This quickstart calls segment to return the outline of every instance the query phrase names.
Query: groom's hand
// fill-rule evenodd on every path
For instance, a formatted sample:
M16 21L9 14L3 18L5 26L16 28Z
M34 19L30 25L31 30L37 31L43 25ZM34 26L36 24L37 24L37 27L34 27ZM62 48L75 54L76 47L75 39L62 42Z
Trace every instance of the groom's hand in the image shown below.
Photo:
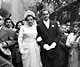
M43 38L39 37L37 39L38 42L42 41L42 39Z
M43 48L46 50L50 50L51 49L49 45L48 44L44 44Z

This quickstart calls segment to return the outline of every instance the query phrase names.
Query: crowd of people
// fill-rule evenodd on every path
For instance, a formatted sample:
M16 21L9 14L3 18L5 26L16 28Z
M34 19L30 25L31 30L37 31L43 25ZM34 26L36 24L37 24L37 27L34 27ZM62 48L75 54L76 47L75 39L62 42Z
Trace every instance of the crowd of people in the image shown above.
M24 15L24 19L19 21L14 24L14 23L10 17L6 18L3 18L0 14L0 67L79 67L80 65L80 57L79 59L80 53L80 22L76 20L72 23L70 21L66 21L66 23L60 23L60 21L56 20L54 20L50 19L50 12L46 9L42 9L39 15L36 15L33 11L29 10L26 11Z

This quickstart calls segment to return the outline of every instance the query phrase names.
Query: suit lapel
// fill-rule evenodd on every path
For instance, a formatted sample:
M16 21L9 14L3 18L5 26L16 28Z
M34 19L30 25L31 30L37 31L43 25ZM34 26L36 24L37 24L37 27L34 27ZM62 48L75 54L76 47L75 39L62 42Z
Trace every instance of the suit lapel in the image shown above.
M42 22L42 27L46 32L47 30L47 28L43 21Z
M47 33L52 27L52 21L50 20L49 28L48 29L42 20L41 26L43 30L44 29Z
M42 29L45 33L48 38L49 35L48 34L52 29L52 21L50 20L49 28L46 27L43 21L42 21L41 25L42 23L41 27Z
M48 29L42 20L42 23L46 30L49 30L50 29L52 24L50 20L49 23L50 21L49 26L49 27Z
M48 36L48 30L44 23L43 22L42 20L41 25L41 29L43 33L47 36Z
M50 20L49 29L50 29L52 24Z
M42 23L46 30L48 29L42 20Z

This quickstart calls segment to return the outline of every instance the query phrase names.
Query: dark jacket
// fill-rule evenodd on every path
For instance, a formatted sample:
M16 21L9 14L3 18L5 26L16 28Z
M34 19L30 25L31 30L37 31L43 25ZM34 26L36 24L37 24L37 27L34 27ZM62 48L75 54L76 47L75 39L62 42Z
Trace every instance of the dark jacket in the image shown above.
M53 23L55 22L50 20L50 25L48 30L47 28L43 22L42 20L37 22L39 23L37 27L38 35L39 37L40 35L42 39L41 43L43 43L39 45L42 46L45 44L49 44L50 45L54 42L58 43L59 39L59 35L60 33L58 28L57 23Z
M41 51L44 51L48 53L46 54L50 57L53 57L54 51L54 49L52 49L48 51L47 51L43 49L43 45L46 44L50 45L54 42L56 42L57 46L56 47L58 46L58 42L60 38L59 35L60 34L57 23L54 23L54 21L50 20L50 26L48 30L43 22L43 20L40 21L37 22L39 23L37 27L38 35L39 37L40 35L42 39L43 40L39 42L39 44L41 47Z

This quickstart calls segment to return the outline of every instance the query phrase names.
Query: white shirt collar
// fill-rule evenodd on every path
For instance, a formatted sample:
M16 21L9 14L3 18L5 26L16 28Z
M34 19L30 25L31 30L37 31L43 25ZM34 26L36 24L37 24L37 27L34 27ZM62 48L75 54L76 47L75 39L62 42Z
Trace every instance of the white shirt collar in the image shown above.
M48 19L47 21L43 20L44 23L48 30L50 24L50 20Z

